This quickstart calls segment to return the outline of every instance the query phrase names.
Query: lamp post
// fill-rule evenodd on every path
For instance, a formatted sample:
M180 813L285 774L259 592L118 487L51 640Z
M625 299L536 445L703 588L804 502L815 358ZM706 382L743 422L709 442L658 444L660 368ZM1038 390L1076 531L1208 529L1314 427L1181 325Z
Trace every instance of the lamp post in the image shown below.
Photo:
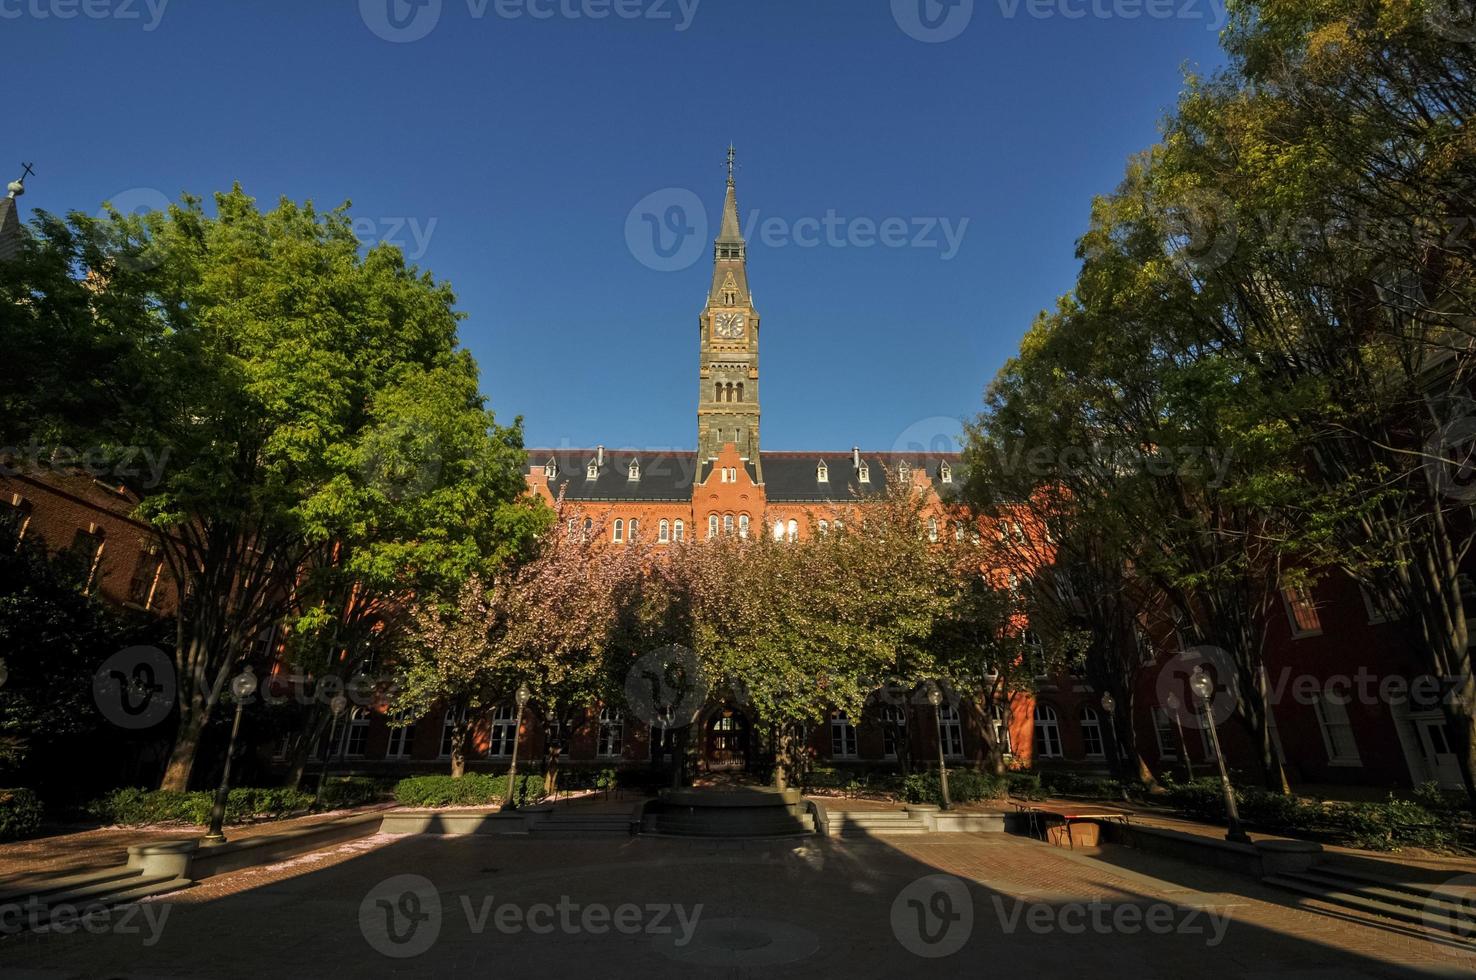
M1100 702L1104 712L1108 716L1113 746L1114 768L1117 772L1122 799L1126 802L1129 798L1123 766L1124 760L1117 732L1115 715L1116 701L1110 691L1104 691Z
M230 774L245 703L256 691L258 684L256 676L247 669L231 680L231 690L236 702L233 724L229 738L222 776L211 812L208 831L202 842L208 845L224 844L226 840L222 830L228 799Z
M1192 784L1195 777L1186 740L1184 734L1180 712L1180 701L1175 693L1170 692L1166 698L1166 705L1173 716L1188 775L1189 780Z
M943 729L941 715L942 692L936 684L929 688L928 699L934 708L940 770L941 809L945 811L951 810L952 806L949 792L947 771L943 743Z
M514 796L514 790L517 774L517 760L521 729L523 720L524 710L530 697L529 690L525 682L519 685L515 695L515 699L518 709L513 737L513 743L508 782L503 803L501 809L507 811L515 809Z
M348 705L348 700L343 694L337 694L330 700L329 705L333 720L330 729L330 743L328 747L328 754L324 761L315 793L314 801L315 805L321 800L322 793L335 752L337 748L332 742L331 736L338 731L338 724ZM340 745L343 736L340 735Z
M1250 843L1250 839L1241 827L1232 787L1208 703L1214 692L1214 682L1200 667L1196 667L1190 680L1190 687L1201 703L1205 722L1209 729L1212 746L1217 760L1225 801L1228 823L1226 840L1242 843Z
M7 663L2 659L0 659L0 687L3 687L7 681L9 673Z

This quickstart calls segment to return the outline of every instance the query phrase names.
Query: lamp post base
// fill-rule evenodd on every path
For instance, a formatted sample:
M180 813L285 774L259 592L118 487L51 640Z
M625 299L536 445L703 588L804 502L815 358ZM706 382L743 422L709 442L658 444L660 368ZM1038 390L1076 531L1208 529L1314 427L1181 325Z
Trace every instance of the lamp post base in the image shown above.
M227 842L226 836L220 832L208 833L201 839L202 846L216 846Z
M1231 842L1247 844L1253 844L1252 838L1242 830L1236 829L1232 829L1225 834L1225 839Z

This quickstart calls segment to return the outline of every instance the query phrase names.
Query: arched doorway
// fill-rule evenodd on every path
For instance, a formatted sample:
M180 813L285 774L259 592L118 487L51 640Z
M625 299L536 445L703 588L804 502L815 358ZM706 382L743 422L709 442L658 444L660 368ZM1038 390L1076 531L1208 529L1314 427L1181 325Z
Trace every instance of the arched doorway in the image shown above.
M742 713L727 705L723 705L713 712L705 725L704 761L709 771L728 771L745 769L748 764L750 741L750 727L747 719Z

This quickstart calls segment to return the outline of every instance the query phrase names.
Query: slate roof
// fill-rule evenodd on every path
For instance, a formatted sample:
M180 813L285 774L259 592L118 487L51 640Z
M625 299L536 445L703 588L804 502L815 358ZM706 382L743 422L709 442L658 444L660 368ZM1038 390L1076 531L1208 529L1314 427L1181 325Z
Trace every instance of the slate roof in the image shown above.
M10 197L0 197L0 260L8 260L18 252L21 238L21 224L15 199Z
M876 452L861 452L862 461L868 466L869 483L863 484L857 480L851 451L833 452L762 452L765 496L772 503L845 503L870 494L882 494L899 473L899 465L905 461L912 470L924 469L940 498L951 499L962 480L960 454ZM561 487L567 500L604 501L691 501L694 483L705 478L709 461L698 461L693 451L605 450L604 463L594 481L587 478L587 465L596 459L597 449L528 449L529 466L546 466L551 458L558 468L555 478L549 481L549 492L557 498ZM940 472L946 462L952 470L952 483L943 483ZM639 461L639 480L629 479L630 462ZM828 481L818 481L818 463L826 462ZM749 477L754 477L754 467L748 464Z

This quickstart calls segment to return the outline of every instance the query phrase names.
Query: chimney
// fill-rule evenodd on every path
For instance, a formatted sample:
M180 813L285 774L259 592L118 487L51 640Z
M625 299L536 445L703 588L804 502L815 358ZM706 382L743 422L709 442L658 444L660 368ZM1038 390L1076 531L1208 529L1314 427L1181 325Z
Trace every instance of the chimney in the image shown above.
M853 458L853 466L856 470L860 468L860 452L858 446L853 446L852 452Z
M598 467L603 467L604 459L604 445L598 445L597 450L596 463Z

